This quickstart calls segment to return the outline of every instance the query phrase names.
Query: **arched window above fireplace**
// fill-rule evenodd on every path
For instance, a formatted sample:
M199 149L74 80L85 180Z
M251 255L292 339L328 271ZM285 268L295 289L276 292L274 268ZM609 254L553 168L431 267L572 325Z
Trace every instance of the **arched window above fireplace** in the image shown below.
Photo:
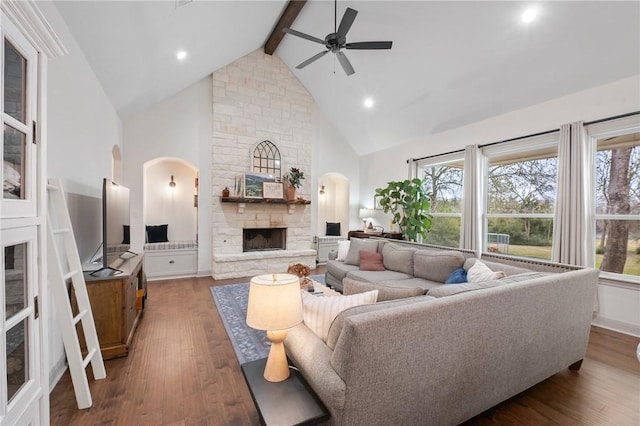
M254 172L274 175L277 179L281 178L281 155L277 146L272 142L268 140L263 141L258 143L253 151L252 160L252 171Z

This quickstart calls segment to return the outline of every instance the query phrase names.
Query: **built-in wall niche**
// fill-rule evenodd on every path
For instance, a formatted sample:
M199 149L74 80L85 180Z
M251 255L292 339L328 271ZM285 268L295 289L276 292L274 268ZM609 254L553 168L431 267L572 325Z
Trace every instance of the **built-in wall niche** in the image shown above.
M326 222L341 223L341 235L346 236L349 229L349 208L350 204L349 187L349 181L344 175L337 173L327 173L318 178L318 191L317 224L316 235L322 236L326 235Z
M198 209L197 205L198 189L198 169L186 161L175 158L162 158L147 162L144 167L144 201L143 208L145 225L168 225L167 236L169 241L197 241L197 221Z

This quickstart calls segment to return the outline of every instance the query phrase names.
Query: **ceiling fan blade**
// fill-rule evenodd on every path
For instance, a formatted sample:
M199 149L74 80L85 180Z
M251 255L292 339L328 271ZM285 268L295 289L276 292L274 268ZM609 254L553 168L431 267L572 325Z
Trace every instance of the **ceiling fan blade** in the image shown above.
M347 75L348 76L352 75L355 72L350 62L346 56L342 51L337 51L336 54L337 58L341 65Z
M301 63L297 66L296 65L296 69L301 69L305 67L315 61L319 59L328 53L329 53L329 50L325 50L317 54Z
M337 33L339 37L345 37L347 33L351 27L358 13L355 9L347 8L344 14L340 24L338 28Z
M368 42L363 42L347 43L345 46L346 49L371 49L375 50L382 49L391 49L392 45L392 41L370 41Z
M321 44L325 44L324 40L318 38L289 28L285 28L284 27L283 32L311 41Z

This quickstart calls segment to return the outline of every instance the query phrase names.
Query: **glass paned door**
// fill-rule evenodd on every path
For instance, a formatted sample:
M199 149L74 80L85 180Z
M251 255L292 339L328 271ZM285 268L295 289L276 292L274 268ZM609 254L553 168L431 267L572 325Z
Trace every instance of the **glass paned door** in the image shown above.
M13 31L9 22L3 22L2 63L2 100L1 129L2 151L2 177L3 189L1 195L3 218L32 217L36 216L35 163L36 157L35 138L36 94L37 70L37 57L35 49L18 33Z
M0 325L0 371L5 371L0 386L0 419L5 416L4 422L11 418L13 407L18 413L31 394L39 389L39 371L36 362L39 357L39 346L35 343L40 340L37 326L35 301L38 289L36 285L37 267L37 232L35 227L28 226L0 230L0 238L2 242L0 276L2 284L1 303L2 313Z

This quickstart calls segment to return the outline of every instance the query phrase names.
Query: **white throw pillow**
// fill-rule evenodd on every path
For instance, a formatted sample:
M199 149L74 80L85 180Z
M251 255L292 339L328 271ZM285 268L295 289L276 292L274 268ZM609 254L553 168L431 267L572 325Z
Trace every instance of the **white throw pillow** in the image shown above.
M350 241L348 240L344 240L346 241L338 241L338 251L337 255L336 260L340 261L344 261L349 251L350 245Z
M319 337L326 342L330 326L337 315L350 307L375 303L377 299L378 290L375 290L348 296L317 296L302 292L303 313L304 323Z
M467 280L469 283L474 282L478 282L492 280L502 278L506 276L505 272L499 271L494 272L485 264L477 260L472 267L467 271Z

